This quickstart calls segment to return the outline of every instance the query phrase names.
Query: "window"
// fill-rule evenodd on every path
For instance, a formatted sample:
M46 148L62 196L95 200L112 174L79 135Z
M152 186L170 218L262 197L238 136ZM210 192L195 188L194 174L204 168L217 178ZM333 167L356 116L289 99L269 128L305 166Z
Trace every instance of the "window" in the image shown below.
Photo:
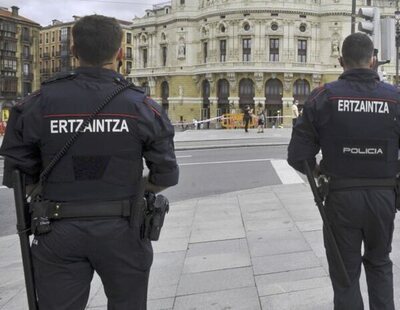
M126 58L128 59L132 59L132 49L131 47L127 47L126 52Z
M143 49L142 51L143 61L143 68L147 68L147 64L148 58L147 49Z
M2 59L1 61L2 65L2 69L4 70L8 70L15 71L17 70L17 62L16 60Z
M45 36L45 43L49 43L49 33L46 33Z
M300 39L299 41L298 39L298 62L306 63L307 61L307 40Z
M27 82L24 82L23 85L24 90L23 91L23 96L25 96L29 95L32 91L32 87L31 83Z
M58 40L61 41L61 35L62 31L60 29L58 32Z
M270 39L270 52L269 61L279 61L279 39L275 38L271 38L273 39Z
M39 40L39 44L42 44L43 40L43 34L40 34Z
M22 39L25 41L29 41L30 37L29 33L29 29L27 27L23 27L22 30Z
M166 46L162 46L162 66L166 66L167 62L167 48Z
M53 31L52 34L52 42L55 42L55 31Z
M1 82L0 80L0 86L1 86L0 90L3 92L9 92L16 93L17 91L17 79L6 79Z
M226 40L220 40L220 62L225 62L226 60Z
M250 61L251 61L251 39L243 39L243 61L247 62Z
M28 59L30 55L30 46L23 46L23 57L26 59Z
M55 56L55 46L52 46L51 51L52 58L53 57Z
M203 63L207 63L208 51L208 44L209 43L205 42L203 44Z
M55 60L53 60L51 61L52 65L52 72L56 72L55 64Z
M131 33L127 33L126 36L126 42L127 44L131 44L132 42L132 34Z
M39 48L39 56L41 59L42 55L42 48Z
M185 4L185 0L180 0L180 5L184 5Z
M28 63L24 63L23 66L23 72L25 76L29 75L30 73L30 65Z
M130 72L132 68L132 63L131 61L127 61L126 64L126 74L130 74Z

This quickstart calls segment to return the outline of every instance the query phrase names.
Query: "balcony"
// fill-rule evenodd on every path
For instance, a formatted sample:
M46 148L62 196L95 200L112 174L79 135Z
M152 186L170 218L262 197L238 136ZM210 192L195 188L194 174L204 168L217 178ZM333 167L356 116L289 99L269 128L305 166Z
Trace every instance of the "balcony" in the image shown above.
M1 57L5 57L9 59L16 60L17 60L16 53L15 51L5 50L0 50L0 55Z
M43 57L44 59L49 58L50 58L50 53L43 53Z
M16 35L15 33L5 32L0 32L0 39L5 40L17 41Z
M132 58L132 54L128 54L125 56L126 60L132 60L133 56Z
M17 91L15 90L1 90L0 88L0 97L4 97L6 99L12 99L16 97L17 95Z
M33 40L32 41L32 37L28 35L24 35L21 37L22 41L22 42L31 44Z
M33 73L23 73L23 79L26 80L33 80Z
M50 69L40 69L40 74L49 74L50 73Z
M25 60L32 62L33 60L33 55L28 55L22 54L22 59Z

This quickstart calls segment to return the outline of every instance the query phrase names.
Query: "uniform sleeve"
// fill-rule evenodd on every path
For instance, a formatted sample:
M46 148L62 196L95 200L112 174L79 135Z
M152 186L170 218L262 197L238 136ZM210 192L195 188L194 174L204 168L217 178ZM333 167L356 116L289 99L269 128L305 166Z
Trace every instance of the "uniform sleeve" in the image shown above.
M39 135L40 117L35 110L38 104L39 96L36 96L30 98L25 102L13 107L11 111L4 138L0 150L0 155L4 155L4 169L3 184L11 188L12 186L12 174L13 170L18 169L22 171L26 176L26 183L31 184L36 183L41 169L41 161L39 145L40 138Z
M165 187L176 185L179 179L179 169L176 161L173 138L174 136L174 129L164 110L155 102L149 98L144 98L143 110L144 119L139 120L139 127L144 144L143 154L146 164L150 171L149 176L149 180L152 184Z
M323 101L325 96L319 94L325 90L318 88L311 93L304 106L302 115L299 116L293 129L291 139L288 148L288 164L305 175L304 161L307 160L311 169L314 169L316 162L316 155L320 149L318 134L316 128L317 119L316 110L317 99Z

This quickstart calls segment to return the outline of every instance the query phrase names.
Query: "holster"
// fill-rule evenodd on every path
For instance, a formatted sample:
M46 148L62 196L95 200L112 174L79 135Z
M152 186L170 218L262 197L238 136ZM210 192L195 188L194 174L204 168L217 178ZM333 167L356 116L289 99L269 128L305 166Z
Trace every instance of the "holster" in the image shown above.
M50 221L48 215L48 201L44 201L37 199L36 199L30 203L31 221L31 230L32 234L37 235L48 233L51 231L51 226Z
M146 238L152 241L157 241L159 238L166 214L169 210L169 201L165 196L161 195L156 195L153 193L149 192L145 194L146 202L146 206L144 214L144 221L142 229L142 238Z

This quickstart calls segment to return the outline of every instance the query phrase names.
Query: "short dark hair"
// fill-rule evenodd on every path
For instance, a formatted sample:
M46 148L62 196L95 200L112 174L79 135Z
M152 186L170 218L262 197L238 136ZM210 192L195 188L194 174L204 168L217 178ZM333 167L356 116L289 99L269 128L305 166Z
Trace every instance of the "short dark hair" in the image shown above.
M369 37L365 34L361 33L355 33L346 37L343 42L342 49L342 55L344 63L348 66L354 68L361 67L367 65L374 53L374 48L373 43Z
M100 15L90 15L79 19L72 28L72 32L76 56L83 60L85 62L94 66L101 66L112 58L121 46L123 34L122 28L116 19Z

